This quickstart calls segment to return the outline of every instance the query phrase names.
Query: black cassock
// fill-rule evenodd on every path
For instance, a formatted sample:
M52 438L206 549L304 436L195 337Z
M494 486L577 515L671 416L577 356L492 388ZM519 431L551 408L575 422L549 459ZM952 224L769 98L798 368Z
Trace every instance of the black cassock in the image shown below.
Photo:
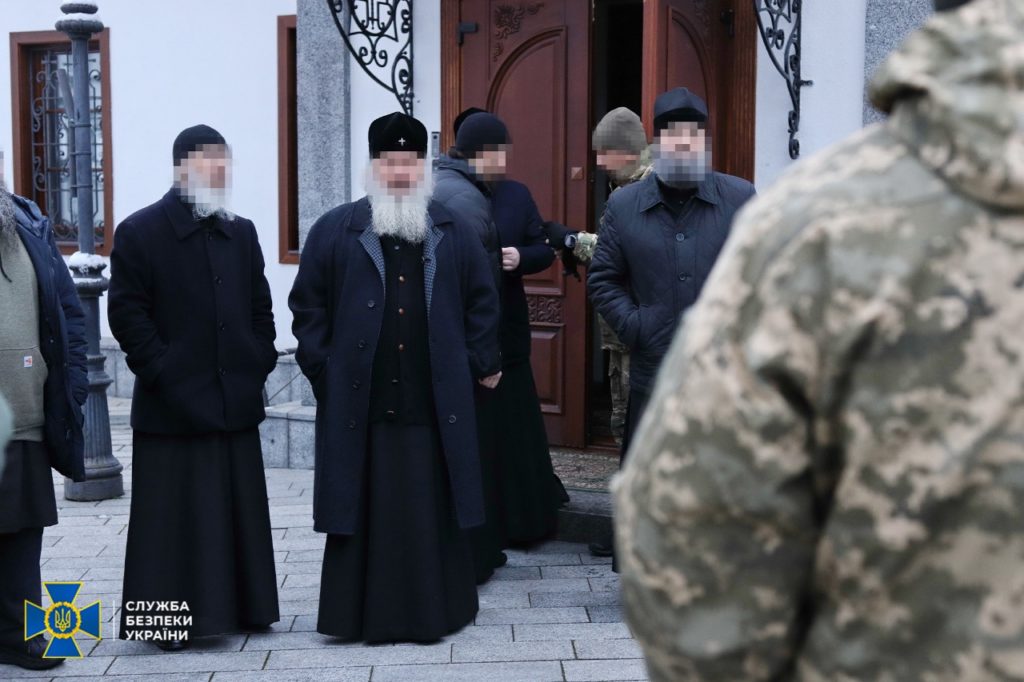
M471 622L479 608L468 536L457 521L435 409L430 362L422 246L389 237L382 237L386 287L382 326L373 363L370 391L366 465L363 469L363 492L353 535L329 534L326 540L317 631L348 640L433 642Z
M192 618L191 638L269 625L279 619L274 556L258 425L264 418L262 385L276 362L271 297L255 227L248 219L197 218L174 189L162 199L126 219L115 231L108 313L111 327L136 378L132 410L133 444L132 493L126 549L122 605L130 601L186 601ZM125 637L125 608L119 635Z
M279 620L276 577L259 430L255 429L193 436L171 436L135 432L133 438L132 495L126 551L122 606L129 601L187 601L193 620L190 637L229 633L270 624ZM124 638L125 611L123 607L119 635Z

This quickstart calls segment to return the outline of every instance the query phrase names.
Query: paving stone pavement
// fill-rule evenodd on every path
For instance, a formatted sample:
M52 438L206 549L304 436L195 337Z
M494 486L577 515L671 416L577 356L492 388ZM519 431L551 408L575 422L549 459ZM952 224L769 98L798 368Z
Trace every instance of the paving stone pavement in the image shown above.
M607 560L590 557L584 545L553 541L530 551L508 551L509 561L480 591L480 611L474 623L441 642L429 645L381 645L339 644L315 632L323 536L312 532L312 471L266 469L282 619L268 632L197 639L185 653L164 653L149 644L107 638L98 642L78 636L85 658L69 660L55 670L33 673L0 664L0 679L49 679L84 682L98 679L170 681L275 681L290 682L332 680L348 682L515 682L647 680L641 652L622 619L618 596L618 581ZM126 421L129 400L111 399L113 450L124 466L126 497L94 503L64 501L62 478L54 477L61 522L44 533L42 574L45 581L84 581L77 605L102 600L103 636L110 637L119 606L131 485L131 433Z

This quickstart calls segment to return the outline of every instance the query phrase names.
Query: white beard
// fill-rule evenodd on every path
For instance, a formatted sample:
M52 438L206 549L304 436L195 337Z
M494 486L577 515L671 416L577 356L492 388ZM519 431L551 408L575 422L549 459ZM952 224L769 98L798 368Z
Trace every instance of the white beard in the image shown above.
M395 196L377 182L372 173L372 169L367 167L365 185L371 208L372 229L379 236L392 236L414 244L422 243L425 239L428 226L427 212L433 189L430 180L425 178L409 195Z
M182 192L192 204L195 215L200 219L215 215L229 221L234 219L235 215L225 208L229 198L228 188L213 188L197 184L186 183L182 188Z

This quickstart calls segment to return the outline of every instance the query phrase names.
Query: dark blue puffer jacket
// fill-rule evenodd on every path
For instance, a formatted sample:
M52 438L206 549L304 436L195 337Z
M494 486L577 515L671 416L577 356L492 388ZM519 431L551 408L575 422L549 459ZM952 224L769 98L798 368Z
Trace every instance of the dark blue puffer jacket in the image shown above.
M655 173L615 191L608 201L602 221L599 242L588 273L588 295L595 308L632 352L630 375L631 389L649 393L661 362L667 352L683 313L696 301L729 234L735 213L755 194L753 185L741 178L714 172L702 183L677 216L671 211L662 195Z
M50 222L32 201L13 194L18 232L33 264L38 284L40 351L49 371L44 386L44 439L52 467L65 476L75 481L85 481L83 425L83 408L88 392L86 354L85 319L73 280L56 244Z

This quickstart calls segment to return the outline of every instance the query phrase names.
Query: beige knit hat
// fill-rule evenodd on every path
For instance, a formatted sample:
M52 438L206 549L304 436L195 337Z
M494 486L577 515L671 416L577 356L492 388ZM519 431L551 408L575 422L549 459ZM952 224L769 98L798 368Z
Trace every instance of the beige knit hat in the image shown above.
M592 138L592 146L595 151L620 150L640 155L648 146L647 136L640 118L637 114L625 107L619 107L607 113L596 126Z

